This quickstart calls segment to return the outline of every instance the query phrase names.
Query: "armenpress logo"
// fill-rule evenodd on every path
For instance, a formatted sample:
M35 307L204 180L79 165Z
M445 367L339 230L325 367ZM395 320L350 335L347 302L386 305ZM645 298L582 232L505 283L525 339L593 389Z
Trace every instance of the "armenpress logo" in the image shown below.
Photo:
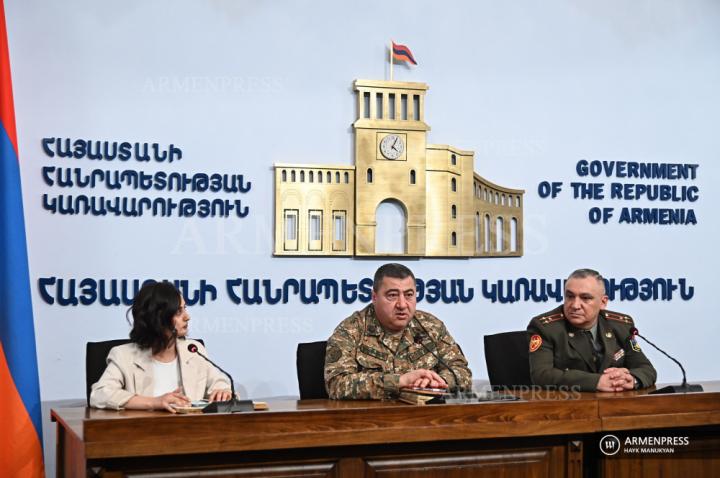
M616 436L612 435L606 435L601 438L599 443L600 449L603 454L610 456L617 454L620 450L621 446L621 442Z

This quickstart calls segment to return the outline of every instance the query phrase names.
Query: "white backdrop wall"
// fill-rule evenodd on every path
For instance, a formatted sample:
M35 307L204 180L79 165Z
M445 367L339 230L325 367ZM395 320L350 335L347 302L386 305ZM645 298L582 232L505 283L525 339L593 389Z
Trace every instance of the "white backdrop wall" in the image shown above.
M525 189L525 255L520 258L406 261L420 279L463 279L476 292L470 303L418 305L442 318L467 353L475 378L486 378L482 335L524 328L531 317L556 306L557 301L495 303L482 296L481 281L563 278L576 267L594 267L610 278L683 278L694 288L691 299L615 300L609 308L634 315L641 331L682 359L692 380L719 379L713 353L720 330L714 315L718 261L716 250L720 136L720 3L711 0L494 2L488 1L339 2L188 1L124 2L8 0L6 5L25 206L42 400L84 397L84 343L127 336L126 306L48 304L40 295L41 279L184 279L196 287L202 279L217 287L217 300L191 307L191 335L205 339L212 356L233 374L244 397L296 395L295 348L298 342L326 339L340 320L364 305L359 302L303 304L294 296L286 304L234 305L224 288L226 279L268 279L280 288L286 279L328 278L355 282L372 275L381 260L273 258L273 163L353 164L354 78L383 79L388 76L387 45L391 38L410 47L419 63L417 68L395 67L395 79L429 83L425 118L432 128L427 141L476 151L475 170L496 184ZM47 165L60 168L242 174L253 185L242 195L66 188L46 185L41 172ZM240 198L251 210L246 218L127 217L53 214L43 207L43 194L192 198ZM52 158L42 151L43 137L173 144L182 150L182 160L171 163ZM700 199L691 203L572 199L571 181L620 182L697 186ZM699 164L695 180L652 180L578 177L575 168L579 160ZM621 207L692 208L698 220L694 225L618 224ZM647 351L664 383L680 380L678 368L651 349ZM590 224L590 207L614 207L616 215L606 224ZM564 189L556 199L539 197L539 182L562 181Z

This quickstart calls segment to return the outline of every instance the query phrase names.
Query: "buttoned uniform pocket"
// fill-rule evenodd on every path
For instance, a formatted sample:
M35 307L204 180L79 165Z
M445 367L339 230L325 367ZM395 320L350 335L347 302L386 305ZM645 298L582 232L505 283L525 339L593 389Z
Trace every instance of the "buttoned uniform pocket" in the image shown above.
M580 370L585 370L587 367L585 360L581 357L579 353L572 349L569 349L567 354L561 354L556 351L554 355L554 364L555 368L565 369Z
M360 367L360 371L385 371L386 363L382 360L374 357L359 353L356 358L357 363Z

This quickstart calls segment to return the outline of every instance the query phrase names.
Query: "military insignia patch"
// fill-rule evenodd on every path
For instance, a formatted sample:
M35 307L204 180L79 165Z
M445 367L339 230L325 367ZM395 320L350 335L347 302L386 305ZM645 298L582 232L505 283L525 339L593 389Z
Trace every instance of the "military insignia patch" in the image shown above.
M328 349L326 355L326 363L335 363L340 359L342 355L342 351L338 346L333 344Z
M605 315L606 319L615 321L630 325L633 325L633 321L628 315L621 314L607 310L605 310Z
M407 357L410 362L415 362L417 361L422 357L428 354L429 352L424 349L420 349L410 354L409 353Z
M542 317L538 319L541 324L543 325L547 325L556 321L564 319L564 314L561 312L548 316Z
M637 352L641 352L641 349L636 339L635 338L631 338L630 341L631 347L633 351Z
M625 353L624 349L619 349L613 356L613 361L617 362L624 357Z
M542 338L541 336L536 334L536 335L531 336L529 344L529 350L530 352L534 352L539 349L542 344Z
M361 352L365 354L383 361L387 359L388 355L364 344L362 344L359 348Z

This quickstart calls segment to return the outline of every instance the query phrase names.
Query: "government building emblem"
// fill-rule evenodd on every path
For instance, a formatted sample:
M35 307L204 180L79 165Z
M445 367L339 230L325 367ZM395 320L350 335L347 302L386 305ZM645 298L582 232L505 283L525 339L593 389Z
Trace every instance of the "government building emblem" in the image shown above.
M523 255L523 190L504 187L491 182L474 171L474 152L440 144L427 144L429 128L425 121L424 108L428 86L423 83L376 80L356 80L354 84L358 116L353 124L355 156L354 166L298 164L274 164L275 183L274 256L339 256L362 257L385 256L428 257L506 257Z

